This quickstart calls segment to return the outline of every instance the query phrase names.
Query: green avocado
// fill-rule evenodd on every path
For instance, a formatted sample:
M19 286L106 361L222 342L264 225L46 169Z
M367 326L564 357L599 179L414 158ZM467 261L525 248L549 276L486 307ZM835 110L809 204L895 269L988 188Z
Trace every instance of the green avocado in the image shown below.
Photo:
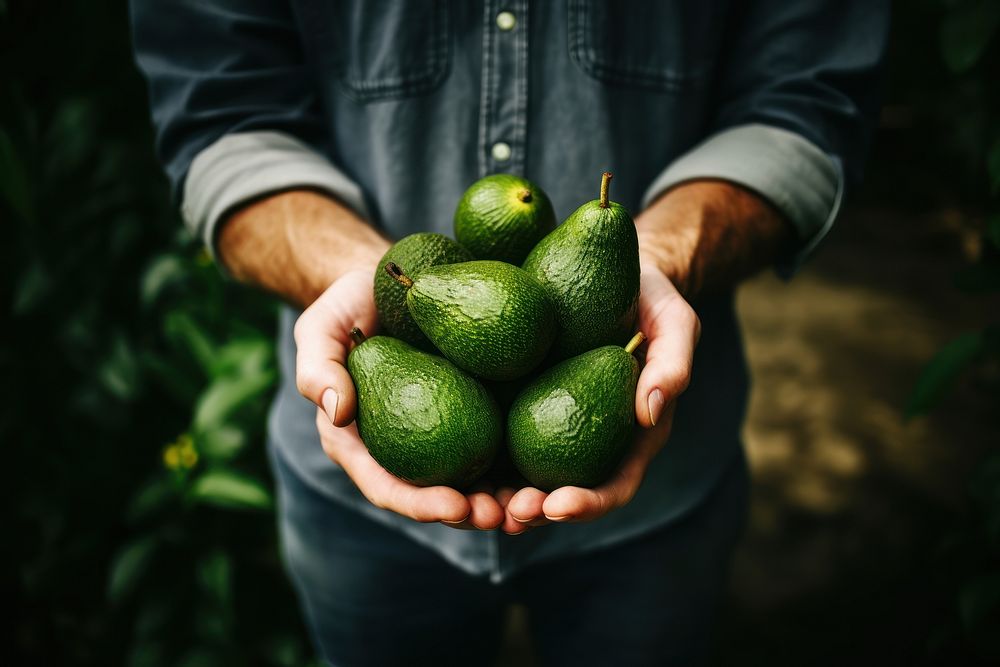
M481 260L426 268L410 277L396 264L388 263L386 272L407 288L407 304L414 321L444 356L466 371L490 380L510 380L523 376L537 366L545 356L555 335L554 309L543 288L520 268L500 261Z
M433 233L417 233L404 237L390 247L381 259L374 278L374 299L381 324L390 335L429 351L434 348L413 320L406 305L406 289L387 275L384 270L386 264L393 262L415 272L426 267L473 260L472 254L455 241L441 234Z
M509 411L507 425L508 451L515 466L528 481L541 490L550 491L563 486L595 487L605 481L620 463L631 442L635 416L635 393L639 370L633 351L645 338L640 331L624 348L617 346L600 347L562 362L544 373L522 390Z
M459 201L454 218L455 238L478 259L500 260L519 266L537 242L556 227L554 211L549 199L540 187L523 178L509 174L496 174L484 177L469 187Z
M621 345L627 340L636 320L640 279L640 271L637 234L633 220L625 208L607 198L611 174L605 173L602 178L601 198L582 205L533 249L523 264L525 271L545 287L556 308L559 333L553 347L556 358L567 358L604 345Z
M443 358L422 351L400 340L385 336L367 338L355 328L351 333L357 344L349 354L347 364L357 392L357 425L360 436L374 459L387 470L401 479L420 486L446 485L458 488L468 487L490 468L503 437L502 415L496 403L480 383Z

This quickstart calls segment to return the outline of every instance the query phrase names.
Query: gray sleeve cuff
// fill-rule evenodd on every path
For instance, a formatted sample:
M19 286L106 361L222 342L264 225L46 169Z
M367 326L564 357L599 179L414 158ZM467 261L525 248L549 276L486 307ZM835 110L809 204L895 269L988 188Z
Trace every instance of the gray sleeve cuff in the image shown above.
M310 188L326 191L367 220L369 216L360 187L313 148L286 133L270 131L254 131L225 135L199 153L192 162L184 183L182 210L184 220L190 231L203 241L215 258L216 229L221 219L239 205L271 193L294 188Z
M795 255L781 262L778 268L781 274L791 274L798 265L811 254L832 226L839 209L843 194L843 173L840 160L828 154L796 133L763 124L747 124L722 131L710 137L674 162L654 180L643 197L642 208L646 207L667 190L683 182L700 179L718 179L732 182L758 193L774 205L796 228L800 241Z

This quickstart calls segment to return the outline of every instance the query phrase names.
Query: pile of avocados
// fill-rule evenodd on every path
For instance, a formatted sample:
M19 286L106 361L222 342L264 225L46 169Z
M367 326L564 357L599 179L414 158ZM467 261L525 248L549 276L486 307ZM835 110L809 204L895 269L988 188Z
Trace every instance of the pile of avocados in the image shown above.
M490 472L496 461L510 461L527 482L547 492L563 486L593 487L605 482L629 448L634 421L634 396L640 367L633 353L645 336L634 331L639 293L639 255L635 225L625 208L609 199L610 173L604 173L599 198L582 205L558 227L550 200L537 185L512 174L489 175L473 184L460 199L455 215L455 240L436 233L416 233L400 240L383 256L374 279L374 299L385 335L367 336L355 327L348 365L358 396L357 426L362 439L375 460L399 478L420 486L445 485L465 489Z

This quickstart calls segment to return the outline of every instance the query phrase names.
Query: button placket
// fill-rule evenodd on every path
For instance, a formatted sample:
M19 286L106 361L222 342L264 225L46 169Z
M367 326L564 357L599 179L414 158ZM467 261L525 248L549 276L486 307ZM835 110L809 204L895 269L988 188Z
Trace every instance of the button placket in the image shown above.
M501 6L497 1L487 0L484 4L483 31L483 55L479 142L479 164L480 176L498 172L522 173L524 166L527 102L527 6L524 0L508 1Z

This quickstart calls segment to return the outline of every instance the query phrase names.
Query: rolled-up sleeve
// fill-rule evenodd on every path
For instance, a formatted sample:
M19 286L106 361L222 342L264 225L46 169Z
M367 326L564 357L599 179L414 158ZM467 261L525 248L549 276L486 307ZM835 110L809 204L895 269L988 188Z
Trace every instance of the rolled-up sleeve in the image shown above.
M790 274L817 246L832 226L846 191L859 182L878 109L880 81L888 30L888 3L883 0L807 0L791 3L774 0L741 3L726 25L726 52L718 68L716 110L708 137L667 167L647 189L643 202L646 206L665 191L685 181L714 178L733 182L760 194L779 210L797 231L798 243L793 254L779 259L780 272Z
M175 201L180 203L186 224L213 252L217 225L234 207L273 192L301 187L324 190L365 216L365 207L361 191L352 179L326 156L323 126L311 71L306 63L289 3L267 0L131 0L131 14L136 61L147 78L158 153L171 182Z

